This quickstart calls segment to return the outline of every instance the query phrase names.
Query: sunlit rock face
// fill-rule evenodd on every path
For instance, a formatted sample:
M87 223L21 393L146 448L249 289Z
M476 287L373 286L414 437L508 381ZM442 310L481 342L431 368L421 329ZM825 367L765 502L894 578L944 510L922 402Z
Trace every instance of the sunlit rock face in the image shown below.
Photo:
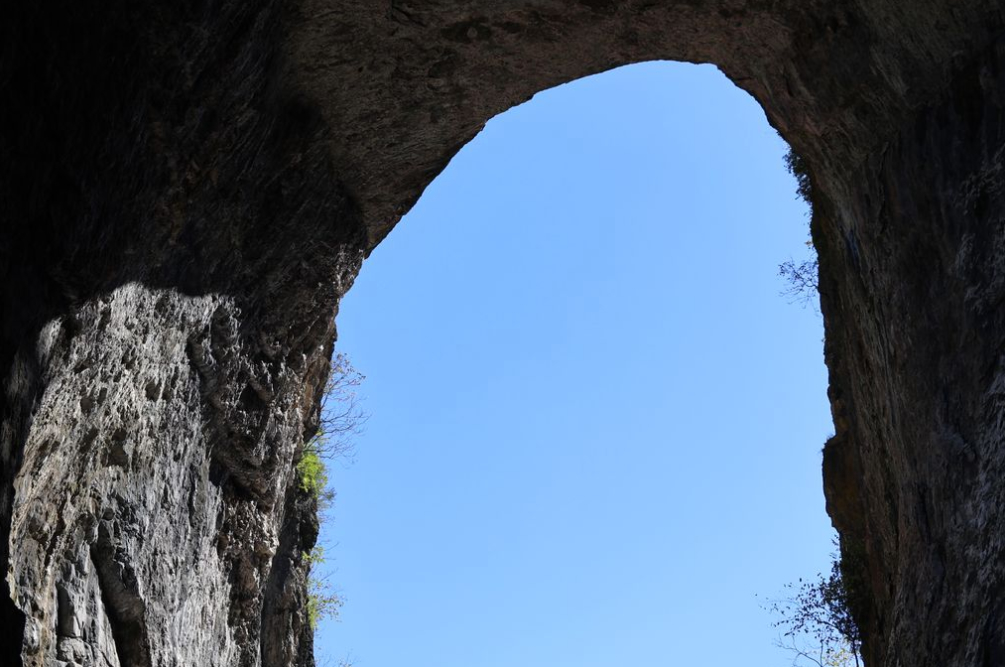
M359 1L312 0L69 6L43 1L5 9L0 26L0 253L2 416L0 426L0 665L312 665L302 554L317 538L313 502L300 491L291 468L314 425L334 335L333 316L363 257L383 238L455 152L492 116L550 86L632 62L661 59L713 62L761 103L769 118L811 166L835 435L825 449L824 486L851 572L862 584L855 599L869 665L991 666L1005 664L1005 446L1003 155L1005 151L1005 21L999 3L986 0L720 1Z

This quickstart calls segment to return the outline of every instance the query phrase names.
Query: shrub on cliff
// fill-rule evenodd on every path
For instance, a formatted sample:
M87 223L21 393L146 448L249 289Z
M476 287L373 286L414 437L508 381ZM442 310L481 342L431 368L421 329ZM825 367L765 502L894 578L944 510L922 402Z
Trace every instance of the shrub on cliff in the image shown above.
M807 204L812 205L812 183L808 166L803 158L790 147L789 147L783 159L787 169L797 181L797 193Z
M301 458L297 466L297 472L301 489L316 499L319 511L323 511L329 507L334 499L334 492L328 488L329 477L326 464L321 457L323 444L324 432L320 430L315 436L305 444Z
M790 596L770 603L767 608L779 618L773 625L783 631L776 645L794 654L792 664L796 667L803 665L815 665L819 667L861 667L862 636L853 615L851 602L854 589L844 576L840 558L835 554L832 559L831 572L827 575L820 574L816 580L787 585Z
M798 302L804 305L816 299L818 294L818 277L819 271L818 256L811 240L807 240L806 245L811 254L811 258L798 262L791 259L779 265L778 275L787 282L787 287L782 290L782 295L787 297L793 302ZM808 167L803 159L789 147L783 159L787 169L797 182L796 194L812 208L812 182Z
M315 576L313 572L315 566L323 563L325 559L323 547L316 545L311 551L303 553L303 559L308 565L308 593L306 609L308 622L312 631L316 631L318 624L322 619L329 618L337 620L340 610L344 603L343 598L334 591L328 582Z
M818 283L819 265L815 250L812 249L812 243L808 241L807 245L813 254L812 258L798 262L791 259L786 261L779 265L778 275L788 284L781 291L782 295L789 298L790 302L805 305L816 300L818 293Z
M330 373L321 402L321 415L318 431L304 446L297 468L301 489L317 499L320 511L326 509L334 499L334 493L327 488L329 480L326 461L335 458L351 459L355 437L359 435L368 417L361 407L357 391L366 377L355 369L344 353L337 353L332 357Z
M326 459L339 458L351 460L355 437L360 434L368 416L361 408L358 390L366 377L355 369L344 353L335 353L331 359L330 371L321 402L321 414L318 434L311 440L319 456Z
M360 407L357 390L365 378L351 364L345 354L337 353L332 357L330 374L322 400L320 425L315 435L305 444L296 468L300 490L315 499L319 513L323 514L332 504L336 493L328 487L329 477L326 460L351 457L355 436L359 435L367 417ZM309 551L302 554L303 561L307 566L307 593L306 614L311 629L315 630L323 618L337 618L344 601L332 588L328 582L316 575L316 568L325 561L323 546L316 545Z

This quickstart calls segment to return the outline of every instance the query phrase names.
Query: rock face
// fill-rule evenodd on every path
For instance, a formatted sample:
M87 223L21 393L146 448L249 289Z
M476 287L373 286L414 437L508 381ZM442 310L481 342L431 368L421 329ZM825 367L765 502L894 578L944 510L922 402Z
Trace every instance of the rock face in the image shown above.
M303 554L316 540L315 502L301 491L292 468L313 429L335 334L333 317L365 254L383 238L450 158L491 116L549 86L631 62L660 59L712 62L752 95L811 168L835 433L825 450L824 481L830 515L839 529L870 666L990 667L1005 664L1005 178L1005 13L991 0L860 0L843 4L818 0L558 0L220 1L92 4L42 1L4 9L0 29L0 378L0 572L0 665L312 665Z

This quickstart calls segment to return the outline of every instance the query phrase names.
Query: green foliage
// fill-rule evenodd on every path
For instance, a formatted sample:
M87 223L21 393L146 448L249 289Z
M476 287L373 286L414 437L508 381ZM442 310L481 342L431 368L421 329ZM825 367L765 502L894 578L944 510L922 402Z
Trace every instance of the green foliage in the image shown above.
M341 608L344 603L343 599L331 589L328 583L311 576L308 580L308 591L306 609L308 622L312 631L316 631L320 621L327 618L337 621Z
M804 159L789 146L787 153L783 158L787 169L797 181L797 194L801 198L808 204L812 205L812 181L808 167Z
M365 378L352 367L345 355L340 353L333 356L329 376L322 399L320 425L314 436L304 444L296 470L300 490L315 500L318 510L321 514L332 505L335 494L329 487L328 460L339 457L350 458L354 437L359 434L367 418L360 408L356 391ZM320 621L327 618L337 619L344 601L327 582L315 575L315 570L325 562L324 548L316 544L311 550L300 554L307 567L307 590L306 613L311 630L316 630ZM339 664L348 667L348 661Z
M816 665L820 667L861 667L862 636L852 613L850 589L843 575L841 562L836 553L832 558L831 572L827 575L818 575L817 580L805 582L800 579L798 583L785 586L791 593L789 597L771 602L767 609L779 618L773 625L783 631L777 645L793 654L793 665Z
M779 265L778 275L784 279L788 286L782 290L782 295L788 297L791 302L806 305L817 298L819 287L818 277L819 273L818 256L811 240L807 240L806 245L811 254L811 258L798 262L791 259ZM812 207L812 181L808 167L802 158L790 146L784 158L786 167L796 180L798 196Z
M334 499L334 493L328 489L329 478L326 460L340 457L350 459L354 444L353 438L360 434L368 417L360 408L357 390L366 378L353 368L347 357L340 352L333 356L321 404L321 415L317 432L304 446L297 469L301 489L316 498L321 512L329 507Z
M316 545L311 551L302 553L303 560L308 566L308 589L306 610L309 624L312 630L315 632L321 619L330 618L337 621L340 610L344 603L343 599L333 590L327 582L314 576L314 568L324 563L325 559L324 550L320 545Z
M852 537L846 536L840 542L840 558L838 562L846 607L853 619L859 622L870 616L872 603L871 594L869 589L865 546L862 541Z
M317 435L305 444L301 458L297 465L297 472L301 489L314 497L318 504L319 510L323 511L329 507L334 499L334 492L328 488L329 478L326 462L321 458L321 450L318 444L323 435L320 430Z
M324 562L325 560L324 548L320 545L316 545L308 552L303 552L302 557L307 564L311 568Z
M300 554L308 569L307 578L308 589L307 594L306 611L309 625L314 632L321 620L327 618L337 619L343 600L330 586L327 582L315 576L315 568L325 563L324 547L316 544L311 550ZM301 489L313 495L317 501L319 510L329 506L335 494L327 488L328 476L325 464L312 444L313 439L305 447L304 453L297 467L300 478Z
M313 495L317 496L323 488L327 485L328 477L326 465L319 456L316 441L320 436L320 432L315 437L305 445L301 459L297 466L301 489Z

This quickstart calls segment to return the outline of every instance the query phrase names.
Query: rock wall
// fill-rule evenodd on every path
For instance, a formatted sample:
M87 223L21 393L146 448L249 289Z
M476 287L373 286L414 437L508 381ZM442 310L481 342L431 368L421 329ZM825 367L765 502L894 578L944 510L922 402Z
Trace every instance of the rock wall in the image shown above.
M45 1L4 9L0 30L0 354L0 567L0 665L312 665L303 556L317 537L313 501L299 490L292 467L314 426L335 332L333 317L365 254L383 238L450 158L492 116L550 86L620 65L659 58L714 63L762 104L770 120L805 158L813 174L814 220L836 435L825 448L824 487L856 590L856 611L866 631L868 665L1005 666L1003 380L1005 241L1002 166L1005 149L1005 14L994 1L646 0L391 0L377 3L325 0L98 3Z
M847 204L828 210L835 230L816 235L827 256L825 297L832 404L838 433L825 450L825 484L829 512L858 561L865 586L860 607L869 642L869 664L1005 665L1005 604L1003 546L1005 374L1003 352L1005 281L1005 216L1002 173L1005 150L1005 41L1001 40L961 70L938 102L920 112L879 153L869 158Z
M328 372L337 303L358 269L365 233L322 142L327 128L286 81L280 45L282 8L263 1L212 6L147 3L18 7L19 15L4 22L2 226L2 364L4 376L0 526L4 580L0 665L312 665L303 555L316 540L315 500L301 492L292 469L305 439L317 426L319 393Z

